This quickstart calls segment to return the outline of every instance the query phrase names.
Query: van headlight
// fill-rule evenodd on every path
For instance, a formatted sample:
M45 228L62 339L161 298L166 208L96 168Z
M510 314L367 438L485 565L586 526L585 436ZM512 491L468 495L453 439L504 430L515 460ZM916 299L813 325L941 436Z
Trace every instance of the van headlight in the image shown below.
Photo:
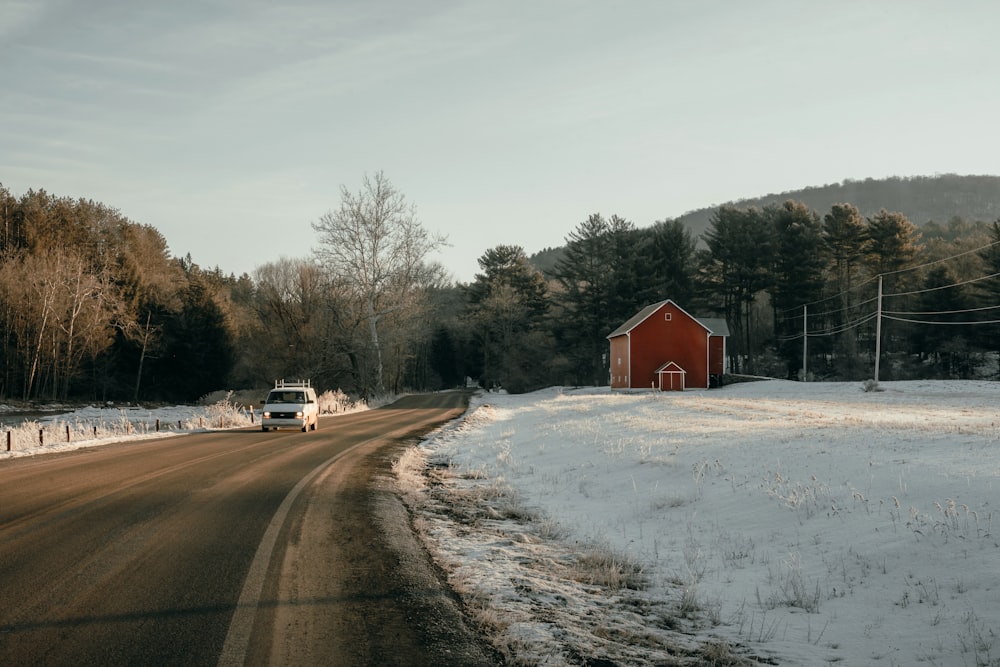
M296 414L296 418L303 418L304 416L304 412L302 411L297 411Z
M270 418L271 416L271 415L270 411L264 411L262 416L264 417L262 418Z

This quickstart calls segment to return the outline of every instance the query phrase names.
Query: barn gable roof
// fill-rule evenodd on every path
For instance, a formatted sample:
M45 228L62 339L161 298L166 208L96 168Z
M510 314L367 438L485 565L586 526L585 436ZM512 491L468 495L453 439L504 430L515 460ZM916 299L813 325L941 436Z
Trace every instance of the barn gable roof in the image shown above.
M668 303L672 304L708 331L711 335L729 336L728 326L723 318L698 318L693 316L671 300L667 299L647 306L633 316L606 337L609 339L626 334Z
M677 372L684 374L687 372L682 368L675 362L669 361L664 364L657 369L656 369L655 373L660 374L660 373Z
M730 334L728 324L724 318L696 318L709 330L712 335L723 336L728 337Z

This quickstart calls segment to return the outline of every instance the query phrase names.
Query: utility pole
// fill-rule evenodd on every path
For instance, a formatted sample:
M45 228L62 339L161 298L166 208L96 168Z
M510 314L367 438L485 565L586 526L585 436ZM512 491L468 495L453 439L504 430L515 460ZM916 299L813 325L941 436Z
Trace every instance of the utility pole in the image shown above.
M881 346L882 305L883 283L883 277L879 274L878 279L877 314L876 327L876 346L875 350L874 381L878 386L879 378L879 370Z
M802 381L807 382L807 352L808 338L807 315L807 305L803 305L803 341L802 364Z

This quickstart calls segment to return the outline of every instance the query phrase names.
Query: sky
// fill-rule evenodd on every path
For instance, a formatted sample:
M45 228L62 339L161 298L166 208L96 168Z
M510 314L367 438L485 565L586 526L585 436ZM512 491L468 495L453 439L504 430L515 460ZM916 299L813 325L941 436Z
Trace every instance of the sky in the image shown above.
M309 258L319 239L311 225L340 204L342 186L355 193L366 176L381 171L415 208L422 226L450 243L433 256L457 282L472 281L484 252L500 244L520 245L527 254L558 245L592 213L623 216L640 227L726 201L853 179L939 174L1000 174L1000 88L994 84L1000 56L994 41L1000 3L972 0L957 3L847 0L835 3L638 0L615 3L567 0L492 2L437 0L422 2L213 0L137 3L118 0L1 0L0 5L0 183L18 197L31 189L99 201L164 234L173 255L239 275L281 258Z

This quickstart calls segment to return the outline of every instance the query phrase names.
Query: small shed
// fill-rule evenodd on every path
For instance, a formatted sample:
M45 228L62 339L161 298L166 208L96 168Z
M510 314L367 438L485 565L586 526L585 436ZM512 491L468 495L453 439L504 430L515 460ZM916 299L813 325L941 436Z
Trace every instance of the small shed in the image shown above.
M691 315L670 299L645 307L607 336L610 346L610 383L612 388L653 388L679 390L690 388L707 388L717 385L725 370L725 345L729 332L725 320L717 318L698 318Z

